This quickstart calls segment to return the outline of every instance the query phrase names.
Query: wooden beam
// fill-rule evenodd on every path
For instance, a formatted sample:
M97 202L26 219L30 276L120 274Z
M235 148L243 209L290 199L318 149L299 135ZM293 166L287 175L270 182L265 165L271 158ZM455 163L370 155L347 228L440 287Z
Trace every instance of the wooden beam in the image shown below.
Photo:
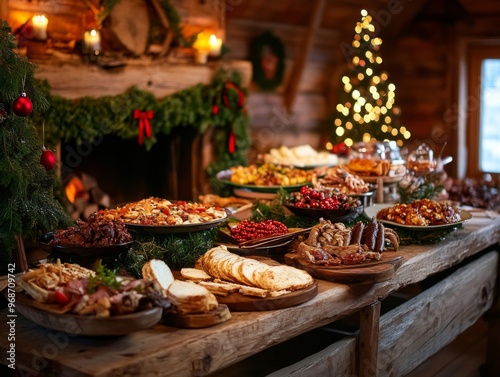
M159 56L161 57L165 56L169 52L170 46L174 37L174 32L171 27L169 20L165 11L161 5L157 0L150 0L159 18L161 23L165 30L166 34L161 46L161 50Z
M296 60L285 96L285 105L288 112L291 114L296 97L299 85L307 59L313 43L315 34L319 27L324 11L326 0L316 0L314 4L313 10L309 24L305 41L302 50L301 48L302 53Z

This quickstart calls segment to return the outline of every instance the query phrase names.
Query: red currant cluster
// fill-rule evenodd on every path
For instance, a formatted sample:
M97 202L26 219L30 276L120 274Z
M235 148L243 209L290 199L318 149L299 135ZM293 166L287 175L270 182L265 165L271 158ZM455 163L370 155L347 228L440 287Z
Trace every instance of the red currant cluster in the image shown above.
M333 190L323 190L310 188L309 186L302 186L300 191L291 193L291 197L289 203L297 208L325 209L329 210L348 209L357 207L362 204L359 200L340 193L336 194Z
M231 236L239 242L266 237L288 233L288 229L284 224L279 221L275 220L267 220L260 222L255 222L245 219L235 226L231 228Z

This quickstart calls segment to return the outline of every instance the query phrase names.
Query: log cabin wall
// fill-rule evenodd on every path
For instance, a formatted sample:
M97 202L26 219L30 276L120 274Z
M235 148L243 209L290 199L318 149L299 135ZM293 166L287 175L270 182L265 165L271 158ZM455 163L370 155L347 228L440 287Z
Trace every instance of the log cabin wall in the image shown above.
M452 155L455 161L447 168L452 174L456 174L456 161L460 151L457 141L457 118L445 115L458 110L458 43L460 39L472 37L498 37L500 33L500 2L493 0L460 0L440 1L378 0L367 3L361 0L317 0L309 2L298 0L286 0L270 2L265 0L230 0L222 2L226 10L218 19L225 25L225 45L230 49L225 60L250 60L250 42L267 29L281 39L285 47L285 60L286 68L283 83L276 89L266 93L254 85L250 85L247 106L252 121L251 128L253 143L251 158L273 146L307 144L322 149L327 139L328 119L336 105L340 88L340 79L346 68L346 62L340 47L342 43L350 43L354 35L354 26L360 19L360 10L366 7L381 27L383 66L396 86L396 103L402 110L402 122L413 134L409 148L425 140L437 151L446 142L445 155ZM71 0L57 1L58 7L47 7L48 1L3 0L0 9L2 17L9 13L48 11L56 16L48 31L55 34L58 23L78 25L85 16L81 1ZM207 0L199 2L220 10L220 0ZM82 31L70 31L66 38ZM300 66L305 55L304 67ZM188 6L180 10L185 13Z
M313 43L300 82L296 99L290 112L285 108L286 98L293 75L294 66L301 55L314 9L320 1L305 2L292 0L272 3L261 0L245 1L241 0L228 9L226 19L227 43L231 49L230 58L248 59L251 40L267 29L283 40L286 47L286 73L282 86L270 93L259 90L255 85L250 87L249 109L252 119L255 153L259 153L273 146L309 143L318 148L323 147L327 136L328 118L337 104L341 75L346 71L346 63L340 48L341 43L351 43L356 23L360 20L360 10L366 8L380 26L383 43L380 51L384 60L383 67L389 74L389 78L396 86L396 103L402 110L401 121L412 133L411 142L407 144L408 150L424 141L438 152L446 141L443 156L452 155L455 161L447 167L448 172L456 176L456 162L461 152L457 143L458 67L458 44L461 39L470 37L493 38L500 35L500 2L492 0L412 1L373 1L368 4L363 1L325 1L321 22L315 33Z

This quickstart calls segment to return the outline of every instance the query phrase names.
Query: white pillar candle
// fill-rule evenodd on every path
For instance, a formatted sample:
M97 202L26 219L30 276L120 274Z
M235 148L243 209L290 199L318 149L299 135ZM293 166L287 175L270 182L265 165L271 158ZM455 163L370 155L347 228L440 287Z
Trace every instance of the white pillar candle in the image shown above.
M47 29L48 19L43 15L36 15L32 17L32 21L34 36L35 39L40 40L46 40L47 38Z
M217 37L216 35L212 34L209 39L209 53L211 57L219 57L221 53L222 39Z
M91 30L84 33L84 37L83 42L84 52L91 53L89 54L94 54L100 50L101 43L100 34L99 32L95 30Z

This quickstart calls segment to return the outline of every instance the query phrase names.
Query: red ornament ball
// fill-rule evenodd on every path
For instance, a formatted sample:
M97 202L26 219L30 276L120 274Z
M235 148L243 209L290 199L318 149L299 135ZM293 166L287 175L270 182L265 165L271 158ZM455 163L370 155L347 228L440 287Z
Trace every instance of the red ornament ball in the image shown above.
M213 115L217 115L219 113L219 109L218 105L213 105L212 109L212 113Z
M15 100L12 105L12 109L14 113L18 116L23 117L25 117L31 114L33 107L31 100L25 95L27 94L23 92L20 97Z
M349 152L349 147L343 142L333 145L332 150L333 153L340 155L347 155Z
M42 154L40 160L41 165L44 166L47 171L51 170L55 167L57 162L57 158L54 152L43 147L42 150Z

